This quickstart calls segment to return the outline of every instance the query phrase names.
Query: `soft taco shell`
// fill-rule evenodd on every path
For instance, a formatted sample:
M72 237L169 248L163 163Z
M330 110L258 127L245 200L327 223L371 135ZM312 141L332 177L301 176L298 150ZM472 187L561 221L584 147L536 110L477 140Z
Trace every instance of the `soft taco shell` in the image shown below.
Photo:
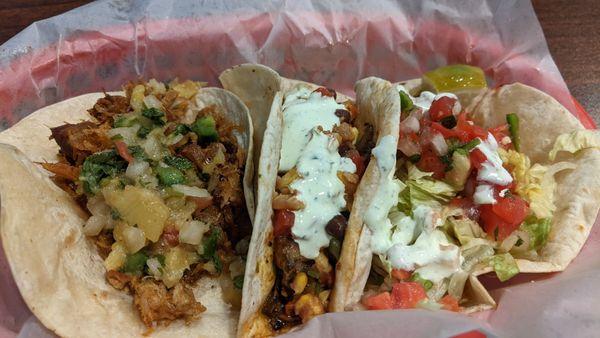
M555 195L556 210L548 241L540 253L540 259L536 261L517 259L517 263L521 272L548 272L564 270L581 249L597 216L600 205L600 177L593 174L600 170L600 149L588 149L573 155L560 158L576 165L575 169L560 173L556 176L557 188ZM556 138L561 134L583 129L581 123L565 108L554 99L541 91L522 84L513 84L471 95L467 93L461 100L462 105L470 111L474 120L483 127L492 127L505 123L505 114L516 113L520 120L521 151L530 157L533 162L548 164L548 154ZM353 273L338 270L338 276L346 275L336 281L336 289L345 289L345 295L336 301L335 311L353 309L360 300L369 272L372 255L370 248L370 231L364 226L357 242L345 240L341 259L351 259L352 255L347 252L356 252L353 264L347 263L342 264L342 269L351 269ZM376 158L372 157L358 189L356 200L365 204L355 202L349 228L351 236L363 224L361 216L368 206L379 180L379 171L376 164ZM472 274L467 282L465 289L465 297L468 301L464 308L464 312L473 312L495 307L495 302L476 277L492 270L483 269ZM385 97L393 98L388 91L371 91L357 84L357 102L380 101ZM414 94L424 87L419 80L410 80L402 84ZM382 129L378 139L385 135L386 130ZM380 114L385 115L386 111L380 109ZM388 123L398 123L395 118ZM341 284L342 279L346 285Z
M87 112L103 94L94 93L80 96L40 109L0 134L0 198L1 208L0 231L2 242L13 276L25 301L31 310L46 327L60 336L73 337L128 337L141 336L145 333L158 337L190 336L218 337L235 335L238 313L222 300L222 291L217 279L201 278L194 290L195 298L208 308L199 319L186 326L183 321L175 321L168 326L148 330L140 320L129 295L112 287L105 280L105 269L93 243L81 232L87 216L69 196L49 179L50 174L32 162L57 160L58 145L49 139L51 127L93 119ZM216 104L240 129L237 136L241 146L248 153L244 184L249 213L253 215L253 193L250 185L252 173L252 129L249 114L243 103L232 94L217 88L202 88L197 98L204 104Z
M314 90L320 86L311 83L280 77L276 72L266 66L251 64L244 64L225 71L220 77L224 88L232 91L241 97L249 106L255 122L255 133L264 132L257 172L258 181L256 197L257 205L253 233L248 255L247 267L244 282L242 307L238 335L243 336L266 336L274 334L267 320L261 313L261 307L267 297L270 293L275 281L272 244L273 235L272 216L272 196L275 186L281 149L283 121L282 109L283 99L286 92L298 86L306 86ZM360 117L354 125L360 129L364 122L376 121L376 117L372 116L368 119ZM270 92L273 88L263 84L277 84L276 93L269 102ZM337 92L337 101L342 102L350 98ZM260 84L253 89L246 87Z

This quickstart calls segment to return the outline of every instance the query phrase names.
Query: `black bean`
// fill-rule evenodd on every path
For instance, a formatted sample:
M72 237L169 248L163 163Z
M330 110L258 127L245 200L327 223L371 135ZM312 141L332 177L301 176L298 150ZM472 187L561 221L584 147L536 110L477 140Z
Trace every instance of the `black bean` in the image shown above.
M340 240L344 237L345 231L347 224L347 220L344 216L340 215L337 215L334 217L327 223L326 228L327 233L334 237Z
M340 118L340 122L350 122L351 120L351 115L349 111L345 109L338 109L335 111L335 115Z
M457 123L456 118L452 115L451 115L441 119L440 121L443 126L448 129L451 129L455 127Z

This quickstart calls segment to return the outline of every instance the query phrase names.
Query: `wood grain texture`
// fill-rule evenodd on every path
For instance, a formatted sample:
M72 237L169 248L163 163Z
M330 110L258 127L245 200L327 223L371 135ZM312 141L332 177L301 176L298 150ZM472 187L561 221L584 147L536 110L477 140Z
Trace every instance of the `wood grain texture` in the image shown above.
M594 118L596 123L600 124L600 0L532 0L536 12L545 34L552 55L573 95ZM41 20L64 12L90 2L89 0L0 0L0 44L4 42L35 21Z

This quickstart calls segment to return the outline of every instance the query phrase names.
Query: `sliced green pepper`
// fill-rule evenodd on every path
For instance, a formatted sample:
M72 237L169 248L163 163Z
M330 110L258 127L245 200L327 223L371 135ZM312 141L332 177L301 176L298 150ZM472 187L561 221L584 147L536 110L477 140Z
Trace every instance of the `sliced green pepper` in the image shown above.
M127 256L125 263L122 268L122 272L128 273L132 273L136 274L142 272L149 257L143 252L138 252Z
M166 186L170 186L174 184L180 184L185 182L185 177L183 173L179 170L173 167L156 167L155 169L158 175L159 180L162 184Z
M520 151L519 125L519 119L517 115L513 113L506 115L506 120L509 126L509 130L511 135L512 142L514 146L515 150Z
M430 290L433 285L433 283L429 280L423 278L418 274L420 273L413 273L411 276L410 280L416 282L420 283L424 288L426 290Z
M408 94L402 91L399 91L401 106L401 111L404 112L408 111L409 110L413 107L413 103Z
M116 128L127 127L131 127L136 122L137 118L136 116L119 116L114 120L113 127Z
M218 139L218 134L216 128L216 122L212 116L205 116L199 118L190 126L191 130L197 134L202 140L214 141Z

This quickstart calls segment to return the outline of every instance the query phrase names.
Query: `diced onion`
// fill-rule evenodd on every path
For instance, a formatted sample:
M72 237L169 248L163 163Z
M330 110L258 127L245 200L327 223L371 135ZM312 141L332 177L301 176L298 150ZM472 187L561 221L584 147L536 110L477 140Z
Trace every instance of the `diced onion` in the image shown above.
M161 159L163 151L160 143L156 136L158 135L153 131L148 135L146 140L140 145L151 160L157 161Z
M456 116L461 112L462 108L462 107L459 101L457 100L453 106L452 113Z
M145 262L148 267L149 272L156 278L160 277L162 273L161 270L162 266L158 259L154 257L149 259Z
M92 215L86 222L83 228L83 231L85 235L90 236L95 236L99 234L107 223L107 221L106 217L102 216L98 216Z
M417 132L419 131L420 127L419 121L413 116L409 116L404 120L400 123L400 131L404 133Z
M416 143L409 139L410 138L404 137L406 138L401 138L398 143L398 148L404 155L409 156L409 157L420 153L420 146Z
M160 82L153 78L148 81L147 85L151 88L153 93L156 94L164 94L166 91L166 87L164 83Z
M196 197L211 197L210 193L205 189L193 186L190 186L178 184L175 184L171 186L174 190L187 196Z
M196 245L200 244L203 236L209 229L209 225L203 222L195 220L191 221L183 224L179 231L179 240L180 242L189 244Z
M129 127L123 127L110 129L107 133L108 137L112 138L118 136L122 137L122 140L128 145L133 145L136 143L137 137L136 135L141 125L136 125Z
M111 211L110 207L106 204L101 194L99 194L92 197L88 198L87 207L91 214L97 216L101 216L105 217L110 215Z
M126 246L127 252L131 254L136 252L143 248L145 244L146 238L145 234L141 229L134 227L130 226L126 226L123 230L122 234L125 246Z
M435 152L436 152L438 156L442 156L448 153L448 147L445 140L441 134L439 133L435 133L431 139L431 143Z
M137 159L130 163L129 164L124 175L128 178L132 180L135 180L145 172L149 167L149 166L148 162L141 160L137 160Z
M149 96L145 96L143 100L144 103L147 108L155 108L161 110L163 109L163 107L162 103L156 96L152 95L147 95Z
M498 249L502 252L509 252L517 242L519 240L519 236L517 234L513 232L513 233L504 239L501 243Z

